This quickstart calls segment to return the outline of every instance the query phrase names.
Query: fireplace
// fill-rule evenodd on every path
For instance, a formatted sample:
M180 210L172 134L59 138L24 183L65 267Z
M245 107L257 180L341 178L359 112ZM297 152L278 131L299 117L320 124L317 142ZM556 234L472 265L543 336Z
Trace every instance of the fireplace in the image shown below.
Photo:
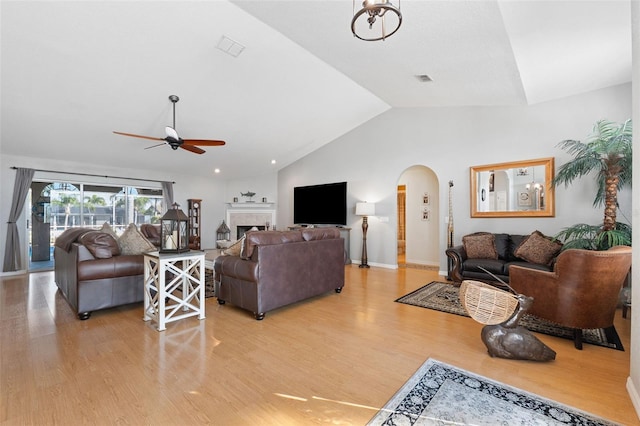
M266 227L264 226L250 225L237 225L237 234L236 239L240 239L244 234L252 228L254 227L261 231L266 229Z
M228 208L226 213L227 217L227 225L229 225L231 238L235 238L239 239L247 230L254 226L261 230L267 229L265 224L270 223L270 228L275 227L275 210L260 208L258 204L252 206L248 203L242 203L247 204L239 207L232 205Z

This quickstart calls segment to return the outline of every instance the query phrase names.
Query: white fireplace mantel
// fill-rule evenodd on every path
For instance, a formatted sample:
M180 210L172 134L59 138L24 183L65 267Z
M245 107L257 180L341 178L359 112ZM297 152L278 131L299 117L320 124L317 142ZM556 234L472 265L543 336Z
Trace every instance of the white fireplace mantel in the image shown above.
M268 209L272 207L275 203L270 203L268 202L264 203L244 202L242 203L227 203L228 207L234 209L243 209L247 208L256 209Z

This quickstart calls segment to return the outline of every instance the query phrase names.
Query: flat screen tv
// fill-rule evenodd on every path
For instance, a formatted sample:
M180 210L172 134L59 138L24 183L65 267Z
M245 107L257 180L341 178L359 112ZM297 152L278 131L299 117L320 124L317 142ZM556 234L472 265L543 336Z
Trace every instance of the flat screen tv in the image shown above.
M347 182L334 183L308 186L294 187L294 198L293 202L294 208L294 224L299 225L339 225L343 226L347 224Z

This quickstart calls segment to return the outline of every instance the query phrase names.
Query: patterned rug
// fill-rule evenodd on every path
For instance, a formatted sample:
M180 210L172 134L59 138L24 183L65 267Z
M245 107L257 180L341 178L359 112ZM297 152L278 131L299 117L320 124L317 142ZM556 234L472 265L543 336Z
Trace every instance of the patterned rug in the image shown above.
M617 425L614 423L568 406L564 405L432 359L428 359L392 398L369 422L369 426L390 425L555 425Z
M214 297L215 295L214 274L213 270L206 268L205 269L205 298Z
M398 302L440 311L463 316L469 316L460 302L458 297L459 287L448 283L434 281L396 300ZM573 340L573 329L566 327L560 326L544 320L525 314L519 324L532 331L563 338ZM624 351L624 348L616 331L612 328L606 332L602 329L593 329L583 330L583 343L591 344Z

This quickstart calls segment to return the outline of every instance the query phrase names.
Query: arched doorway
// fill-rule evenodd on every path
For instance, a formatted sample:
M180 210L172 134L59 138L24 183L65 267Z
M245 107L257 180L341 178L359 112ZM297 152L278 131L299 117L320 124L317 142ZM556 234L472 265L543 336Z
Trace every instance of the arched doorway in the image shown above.
M397 194L398 230L398 266L439 270L439 240L440 218L439 209L439 187L437 175L430 168L420 165L408 167L400 176L397 183L398 189Z

